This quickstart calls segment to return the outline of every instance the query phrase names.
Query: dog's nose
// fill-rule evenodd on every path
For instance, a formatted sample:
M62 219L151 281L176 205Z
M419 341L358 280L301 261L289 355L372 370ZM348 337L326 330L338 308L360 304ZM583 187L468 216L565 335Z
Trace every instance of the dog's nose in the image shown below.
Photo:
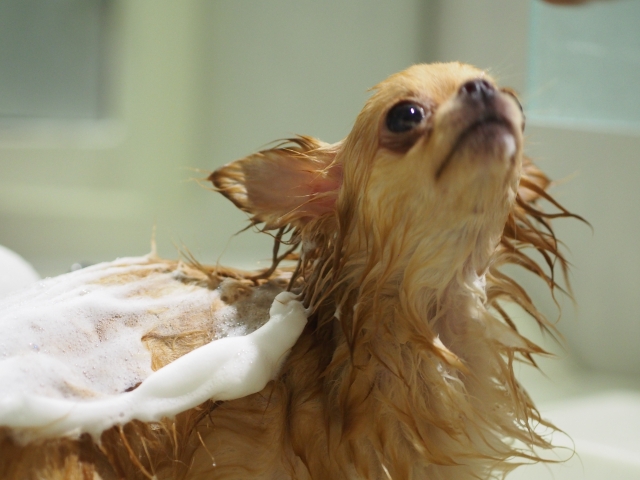
M494 95L495 89L492 84L485 80L481 79L476 79L465 82L460 88L458 94L461 96L463 96L478 100L484 100Z

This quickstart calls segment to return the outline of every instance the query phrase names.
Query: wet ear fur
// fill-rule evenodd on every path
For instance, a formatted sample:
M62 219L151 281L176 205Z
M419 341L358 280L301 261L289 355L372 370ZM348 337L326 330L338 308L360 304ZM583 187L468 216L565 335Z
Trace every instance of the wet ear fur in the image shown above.
M531 203L538 199L541 195L541 192L546 190L551 183L549 179L528 157L523 157L522 172L518 191L518 195L523 202L527 203Z
M250 214L253 224L263 223L266 230L281 228L289 226L301 227L312 220L334 211L339 188L342 183L342 166L334 161L340 144L330 145L307 136L300 136L287 140L274 148L262 151L224 166L212 173L208 178L220 192L242 210Z

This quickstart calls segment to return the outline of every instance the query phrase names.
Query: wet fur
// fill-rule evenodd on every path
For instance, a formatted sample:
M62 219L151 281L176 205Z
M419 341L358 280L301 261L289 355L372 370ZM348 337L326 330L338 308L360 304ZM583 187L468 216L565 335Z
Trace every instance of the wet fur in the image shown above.
M147 425L137 422L105 431L98 446L88 438L51 440L28 446L15 445L8 431L0 433L0 478L87 478L343 479L455 479L500 477L520 463L539 459L533 448L545 450L553 447L532 428L537 424L547 425L514 376L513 363L517 358L529 362L543 350L521 336L501 305L503 300L519 303L543 329L554 331L521 287L499 269L507 263L520 265L545 281L553 292L557 287L554 270L557 265L566 273L566 263L548 221L555 216L573 216L547 195L548 180L522 153L521 136L513 163L491 192L469 183L462 197L457 189L468 171L468 147L436 183L416 174L423 156L446 154L437 150L437 128L445 128L436 113L433 125L398 150L379 145L384 112L399 100L411 98L446 109L465 81L487 75L461 63L413 67L381 83L358 118L351 134L342 142L331 146L308 137L297 137L284 144L223 167L210 177L217 189L250 215L253 223L275 235L274 268L257 275L194 265L194 279L204 274L214 286L226 277L235 277L239 289L264 281L290 252L279 255L280 244L297 250L290 286L314 312L277 378L255 395L222 403L208 402L161 424ZM197 342L164 342L161 349L148 342L157 367L197 346ZM541 197L557 208L556 214L546 214L535 205ZM529 253L538 252L544 269ZM283 171L294 179L283 185ZM447 191L452 200L436 196Z

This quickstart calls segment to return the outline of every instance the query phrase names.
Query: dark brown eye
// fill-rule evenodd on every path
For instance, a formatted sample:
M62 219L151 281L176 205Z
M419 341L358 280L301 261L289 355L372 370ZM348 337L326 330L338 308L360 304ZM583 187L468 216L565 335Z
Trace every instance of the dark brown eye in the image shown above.
M423 107L414 103L408 102L402 102L391 108L388 113L386 119L386 126L389 131L395 133L402 133L407 132L415 128L421 124L425 117L425 111Z

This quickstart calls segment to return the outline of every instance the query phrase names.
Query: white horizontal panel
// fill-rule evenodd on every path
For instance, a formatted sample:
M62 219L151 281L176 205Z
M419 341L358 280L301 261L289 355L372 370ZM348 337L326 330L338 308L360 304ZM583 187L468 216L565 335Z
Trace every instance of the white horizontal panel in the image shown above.
M134 191L110 189L96 189L80 187L66 187L51 185L17 184L0 184L0 215L43 216L57 218L94 219L132 219L144 212L145 202L149 200L143 195Z

